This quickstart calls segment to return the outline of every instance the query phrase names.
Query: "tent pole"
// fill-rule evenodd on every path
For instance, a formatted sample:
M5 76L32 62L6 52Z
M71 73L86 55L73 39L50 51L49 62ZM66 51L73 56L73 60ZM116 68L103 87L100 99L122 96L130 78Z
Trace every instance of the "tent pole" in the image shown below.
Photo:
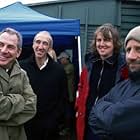
M82 68L81 55L81 49L80 36L78 36L78 54L79 66L79 76L81 74Z

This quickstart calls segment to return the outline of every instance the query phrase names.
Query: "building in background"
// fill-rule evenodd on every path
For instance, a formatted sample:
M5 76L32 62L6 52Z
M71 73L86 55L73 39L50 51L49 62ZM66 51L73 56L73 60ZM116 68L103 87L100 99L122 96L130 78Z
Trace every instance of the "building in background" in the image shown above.
M59 1L36 3L38 4L31 4L27 6L29 6L33 9L43 14L54 17L63 19L68 18L80 19L81 31L81 35L80 33L81 38L81 42L82 50L81 55L82 53L82 61L84 61L84 56L90 45L92 38L93 32L96 28L98 26L104 23L110 22L114 25L119 29L122 41L130 29L137 25L140 25L140 0L59 0Z

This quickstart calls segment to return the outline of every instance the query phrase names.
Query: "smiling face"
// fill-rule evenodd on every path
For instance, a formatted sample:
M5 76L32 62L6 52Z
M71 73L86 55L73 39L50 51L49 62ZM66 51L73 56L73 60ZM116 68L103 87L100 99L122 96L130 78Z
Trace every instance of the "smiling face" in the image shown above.
M21 52L21 48L17 47L18 41L18 39L16 35L14 34L10 34L6 32L5 32L1 34L0 37L0 66L4 68L10 68L11 66L15 60L15 59L19 57Z
M125 50L126 52L126 59L128 66L130 72L139 72L140 70L140 42L139 42L135 40L129 40L127 43Z
M52 40L49 34L50 33L43 31L45 32L41 32L36 35L34 39L33 46L33 48L36 58L41 59L42 59L46 58L47 52L48 52L50 47L52 47L51 44L52 44Z
M110 57L111 56L115 54L119 54L120 50L121 46L122 47L121 43L119 39L119 35L117 29L111 24L108 23L104 24L98 27L94 33L93 38L92 45L93 49L93 53L96 55L99 55L102 60L103 60Z
M110 33L110 38L106 39L108 38L105 38L101 32L98 32L96 36L96 41L95 39L96 43L96 47L97 51L99 54L102 60L103 58L103 60L113 55L114 46L113 45L113 41Z

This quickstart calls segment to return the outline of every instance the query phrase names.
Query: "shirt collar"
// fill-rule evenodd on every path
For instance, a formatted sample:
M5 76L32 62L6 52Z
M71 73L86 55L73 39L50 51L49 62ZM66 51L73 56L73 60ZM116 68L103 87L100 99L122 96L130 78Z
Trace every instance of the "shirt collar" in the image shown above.
M45 66L46 68L46 66L48 63L48 59L49 61L48 57L45 62L44 60L44 63L40 68L41 71Z

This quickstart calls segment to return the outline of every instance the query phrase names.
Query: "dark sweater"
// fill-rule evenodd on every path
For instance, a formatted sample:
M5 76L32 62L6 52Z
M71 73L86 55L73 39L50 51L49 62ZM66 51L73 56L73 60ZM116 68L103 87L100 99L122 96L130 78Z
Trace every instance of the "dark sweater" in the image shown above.
M64 116L66 100L67 96L66 94L67 92L67 88L66 75L64 70L62 66L59 64L55 62L49 57L49 60L47 66L41 70L38 68L34 58L33 56L29 58L20 62L21 67L25 70L26 70L28 75L33 89L37 96L37 113L35 117L32 121L31 125L35 123L37 123L41 126L40 128L38 127L39 130L42 127L45 127L49 131L52 129L56 129L61 121L64 120Z

